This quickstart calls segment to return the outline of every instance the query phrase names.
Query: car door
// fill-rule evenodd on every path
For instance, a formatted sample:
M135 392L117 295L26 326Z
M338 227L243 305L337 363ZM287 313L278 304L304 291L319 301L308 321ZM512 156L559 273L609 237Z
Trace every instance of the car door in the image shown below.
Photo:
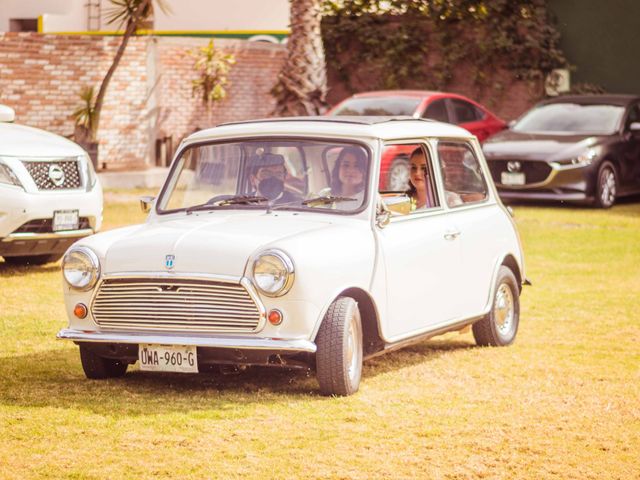
M622 160L624 163L624 170L627 174L622 178L619 179L620 184L626 191L636 191L640 190L640 132L634 132L630 130L631 124L640 122L640 104L634 104L631 108L624 124L622 156Z
M454 233L459 241L462 267L456 285L458 295L453 314L456 318L463 319L474 317L482 313L487 303L493 275L500 252L507 251L506 237L502 238L498 233L503 231L505 223L504 214L491 197L485 173L479 160L479 153L469 141L438 141L435 147L443 185L442 191L449 216L455 227Z
M384 336L389 342L430 330L448 323L453 317L453 306L457 300L455 284L460 264L460 251L458 242L448 236L453 227L439 199L434 173L431 150L424 144L416 144L416 148L421 148L426 156L428 170L425 174L429 183L431 201L422 208L402 211L396 210L397 205L407 206L406 202L393 204L398 200L403 201L402 194L386 194L381 198L392 212L391 221L385 226L376 228L375 232L385 273L387 300L387 308L383 329Z
M471 103L457 98L449 98L450 116L454 123L474 134L478 139L481 142L490 136L493 132L485 119L486 114L480 109Z

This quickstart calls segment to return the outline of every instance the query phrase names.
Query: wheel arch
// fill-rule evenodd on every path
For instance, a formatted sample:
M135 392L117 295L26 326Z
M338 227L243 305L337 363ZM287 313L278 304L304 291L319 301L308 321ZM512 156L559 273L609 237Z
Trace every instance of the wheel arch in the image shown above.
M512 270L512 271L516 277L518 285L519 290L521 293L523 282L522 273L519 265L515 257L511 254L507 254L502 261L500 265L503 265L507 267Z
M384 343L380 333L379 314L375 302L368 292L358 287L350 287L340 292L324 309L322 314L322 318L317 327L314 336L314 342L321 324L330 305L339 297L351 297L357 302L362 324L363 340L363 353L365 358L370 355L384 349Z

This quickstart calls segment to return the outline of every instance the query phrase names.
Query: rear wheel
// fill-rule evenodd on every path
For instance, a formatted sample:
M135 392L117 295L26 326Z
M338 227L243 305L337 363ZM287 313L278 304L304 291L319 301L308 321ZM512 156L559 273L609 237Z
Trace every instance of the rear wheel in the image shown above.
M392 163L388 171L386 190L393 191L404 191L408 189L410 172L409 171L409 162L407 158L403 157L397 157Z
M3 257L6 263L12 265L20 266L33 265L43 265L49 263L57 262L64 254L60 253L58 254L37 255L27 256Z
M330 395L345 396L353 394L358 390L362 371L363 347L361 318L357 303L352 297L339 297L329 308L324 318L316 339L317 346L316 359L317 377L322 395Z
M119 377L123 376L126 372L128 364L118 360L101 357L92 352L90 348L81 344L80 347L80 354L82 366L86 377L90 379L103 379Z
M477 344L481 346L505 346L510 344L515 340L519 323L519 289L515 275L509 268L503 265L499 268L492 308L489 314L481 320L472 325L473 334Z
M604 162L599 169L596 183L594 199L594 206L597 208L610 208L615 202L617 194L617 178L615 169L610 162Z

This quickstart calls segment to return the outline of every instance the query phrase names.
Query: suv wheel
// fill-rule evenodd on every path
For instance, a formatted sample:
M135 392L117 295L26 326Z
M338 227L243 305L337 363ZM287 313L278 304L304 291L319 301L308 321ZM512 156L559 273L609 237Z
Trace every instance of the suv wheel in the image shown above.
M92 352L90 348L85 345L80 344L80 354L82 366L86 377L90 379L105 379L109 378L122 377L126 372L128 364L118 360L101 357Z
M491 311L488 315L473 325L473 335L478 345L483 346L505 346L511 344L515 339L518 330L520 309L519 298L519 289L515 275L509 268L503 265L499 269L496 281L496 287Z
M330 395L345 396L353 394L358 390L362 371L363 347L361 319L357 303L352 297L340 297L331 304L324 318L316 339L317 348L316 359L317 377L322 395Z

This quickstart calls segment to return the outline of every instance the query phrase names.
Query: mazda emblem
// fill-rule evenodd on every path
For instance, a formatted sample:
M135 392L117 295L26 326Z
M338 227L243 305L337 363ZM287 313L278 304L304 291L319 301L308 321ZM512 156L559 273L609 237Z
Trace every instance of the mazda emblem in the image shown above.
M515 172L519 172L521 169L521 163L518 161L510 161L507 163L507 167L508 171L513 173Z
M48 174L49 178L54 185L59 187L64 183L65 179L65 175L63 170L60 166L56 164L50 165Z

